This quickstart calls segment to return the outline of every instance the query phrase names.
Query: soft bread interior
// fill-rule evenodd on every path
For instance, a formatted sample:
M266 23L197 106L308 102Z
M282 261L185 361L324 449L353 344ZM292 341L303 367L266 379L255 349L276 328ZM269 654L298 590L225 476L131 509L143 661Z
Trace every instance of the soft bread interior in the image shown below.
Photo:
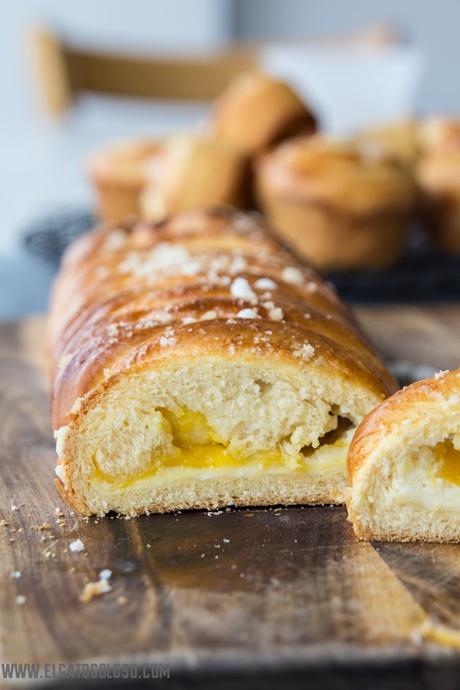
M346 485L346 453L356 424L375 403L370 395L357 386L347 385L337 377L320 375L313 368L302 371L295 367L262 360L232 362L210 357L198 361L144 369L123 376L109 387L105 387L84 412L58 431L59 478L85 502L78 508L90 513L102 514L112 510L126 514L197 507L214 508L224 505L262 505L281 503L343 502Z
M374 457L359 470L354 482L349 512L358 536L401 541L415 540L438 541L460 541L460 434L451 429L442 431L434 422L432 428L425 434L415 432L411 443L403 433L399 439L390 435L383 447L377 446Z

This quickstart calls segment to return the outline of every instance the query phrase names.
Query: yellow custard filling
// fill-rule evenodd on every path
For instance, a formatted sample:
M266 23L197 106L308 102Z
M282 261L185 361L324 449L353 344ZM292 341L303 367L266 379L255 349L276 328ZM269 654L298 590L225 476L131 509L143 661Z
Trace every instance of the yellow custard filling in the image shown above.
M353 430L345 432L332 432L329 436L331 442L320 445L317 449L309 448L305 454L301 453L296 456L288 455L278 448L268 452L260 452L249 455L235 454L219 441L218 437L203 414L186 409L177 414L163 408L159 409L171 434L173 442L173 452L165 456L156 456L151 466L143 472L127 477L113 477L103 471L96 462L93 477L104 482L115 483L121 488L126 488L136 482L151 478L161 471L214 470L240 470L246 468L261 471L306 471L313 474L317 472L339 472L345 470L346 457Z
M455 449L453 442L449 439L439 443L432 449L439 464L437 473L437 477L454 484L460 485L460 450Z
M191 448L213 443L219 443L219 439L208 423L206 417L201 413L190 410L184 410L176 414L165 408L158 408L162 414L170 428L172 433L174 445L180 448Z

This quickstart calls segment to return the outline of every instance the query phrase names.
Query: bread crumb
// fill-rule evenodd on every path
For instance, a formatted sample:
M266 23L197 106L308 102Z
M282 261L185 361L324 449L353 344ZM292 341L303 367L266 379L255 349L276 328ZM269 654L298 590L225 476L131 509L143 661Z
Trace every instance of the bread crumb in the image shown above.
M33 526L33 529L39 530L40 531L51 530L52 528L51 524L47 523L41 523L43 524Z
M100 579L95 582L90 582L86 583L79 597L79 600L84 603L88 603L95 597L97 597L111 591L111 587L107 579Z
M120 605L124 605L128 602L128 598L124 595L119 595L117 598L117 603Z
M81 539L77 539L72 542L71 542L69 546L69 550L72 552L80 552L84 550L85 548L84 544Z
M17 605L23 605L25 604L27 600L25 596L23 595L17 595L15 599Z
M16 579L20 578L22 574L21 571L17 570L11 572L10 576L12 579Z

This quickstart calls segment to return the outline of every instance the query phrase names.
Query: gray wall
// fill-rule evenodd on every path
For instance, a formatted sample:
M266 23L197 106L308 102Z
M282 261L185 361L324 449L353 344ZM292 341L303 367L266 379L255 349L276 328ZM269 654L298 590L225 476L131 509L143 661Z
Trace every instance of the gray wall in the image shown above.
M351 31L385 19L400 30L405 38L420 47L427 60L427 68L420 95L420 110L425 111L451 111L460 110L460 77L458 69L460 62L460 0L234 0L234 18L236 35L241 38L265 38L298 37Z

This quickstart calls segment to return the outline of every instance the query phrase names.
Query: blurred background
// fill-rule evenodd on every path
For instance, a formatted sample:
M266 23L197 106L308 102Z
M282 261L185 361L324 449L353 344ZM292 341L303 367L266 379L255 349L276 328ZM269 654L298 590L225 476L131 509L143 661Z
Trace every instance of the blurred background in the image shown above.
M84 171L88 155L109 139L142 135L153 136L197 126L206 116L210 101L230 71L254 64L290 82L317 112L326 131L341 134L382 122L396 120L416 114L455 113L460 109L460 93L457 87L454 66L460 63L460 43L457 35L460 22L460 4L454 0L421 3L416 0L321 0L116 0L18 0L2 3L0 11L0 34L2 101L1 149L3 153L2 184L2 227L0 233L0 318L12 318L46 308L47 294L56 266L26 251L22 237L38 219L58 211L91 211L94 199ZM141 98L121 93L91 66L90 56L101 54L158 61L159 82L149 84ZM85 76L78 83L62 71L62 64L55 60L58 51L87 60ZM218 74L195 82L187 71L180 72L181 65L211 63L218 59ZM175 61L174 79L160 77L166 61Z

